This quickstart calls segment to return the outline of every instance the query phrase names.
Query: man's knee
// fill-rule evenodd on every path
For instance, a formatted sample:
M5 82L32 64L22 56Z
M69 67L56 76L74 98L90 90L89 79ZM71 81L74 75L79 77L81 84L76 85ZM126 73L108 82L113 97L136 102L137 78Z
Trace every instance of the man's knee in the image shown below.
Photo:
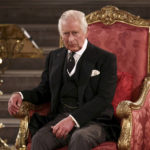
M55 149L58 147L60 147L60 143L58 139L57 141L57 138L50 132L44 132L38 131L32 138L31 150L39 150L37 149L42 150L48 150L46 149L50 150Z
M76 150L76 149L80 150L84 149L88 150L92 148L93 146L93 142L90 138L88 134L83 130L79 130L75 131L72 135L69 143L68 150Z
M100 143L104 142L106 139L105 133L101 127L97 125L92 124L92 125L82 128L75 130L71 137L69 144L71 148L72 145L88 145L89 147L93 147L98 145Z
M35 134L32 138L32 146L37 145L37 143L42 143L45 142L41 140L43 140L42 136L41 136L37 134Z
M77 143L83 141L81 142L86 141L88 141L89 137L86 131L82 130L78 130L74 132L71 137L71 141L75 141L74 142L76 141Z

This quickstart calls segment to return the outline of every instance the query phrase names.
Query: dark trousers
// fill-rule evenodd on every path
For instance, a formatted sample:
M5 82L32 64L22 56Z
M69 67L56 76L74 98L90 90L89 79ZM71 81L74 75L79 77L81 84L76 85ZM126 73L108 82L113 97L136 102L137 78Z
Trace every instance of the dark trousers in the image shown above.
M32 143L31 150L54 150L63 146L68 145L68 150L90 150L94 147L103 142L106 141L106 133L104 129L98 124L94 122L91 122L85 125L84 127L80 128L74 128L65 139L63 138L59 139L54 136L56 135L53 135L51 128L52 125L54 125L61 120L66 117L66 114L60 114L52 121L51 121L43 127L37 131L35 135L32 138Z

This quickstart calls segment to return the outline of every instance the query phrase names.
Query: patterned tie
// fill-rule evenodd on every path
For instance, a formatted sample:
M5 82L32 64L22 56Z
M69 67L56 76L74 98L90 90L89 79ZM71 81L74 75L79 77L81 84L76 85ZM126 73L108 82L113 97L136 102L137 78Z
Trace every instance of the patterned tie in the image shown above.
M70 55L69 56L67 62L67 69L69 72L69 74L72 70L75 64L75 60L73 56L75 53L76 52L72 52L68 54Z

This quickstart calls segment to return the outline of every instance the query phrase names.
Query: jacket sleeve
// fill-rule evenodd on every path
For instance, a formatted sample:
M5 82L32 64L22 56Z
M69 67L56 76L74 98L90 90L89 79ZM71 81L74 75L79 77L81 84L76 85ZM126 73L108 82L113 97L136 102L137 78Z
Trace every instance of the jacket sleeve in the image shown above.
M50 64L51 52L46 59L45 68L41 76L41 81L37 87L31 90L27 90L21 91L23 95L24 99L22 100L27 101L28 101L32 103L37 105L40 104L44 103L48 101L50 101L50 97L51 93L50 95L49 79L49 68Z
M105 57L105 59L100 67L100 72L101 72L100 76L101 76L99 81L98 83L98 87L96 93L91 100L87 102L80 108L71 114L76 120L79 124L81 126L88 122L101 116L102 113L105 112L106 109L111 108L112 108L112 105L111 105L113 97L115 92L117 77L117 72L116 74L117 69L116 60L116 56L112 54L109 54L109 55ZM113 115L113 112L112 113Z

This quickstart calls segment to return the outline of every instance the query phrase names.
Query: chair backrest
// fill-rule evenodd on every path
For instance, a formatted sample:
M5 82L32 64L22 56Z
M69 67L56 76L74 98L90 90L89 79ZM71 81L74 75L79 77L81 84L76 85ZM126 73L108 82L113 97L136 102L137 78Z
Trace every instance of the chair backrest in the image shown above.
M149 60L150 56L149 50L150 52L150 47L149 32L150 22L146 20L142 19L138 16L133 15L125 11L121 10L120 11L117 7L111 6L107 6L105 7L104 7L100 10L90 13L86 18L89 25L88 28L88 40L95 45L101 48L116 54L117 58L117 63L118 71L122 72L126 72L133 76L133 80L132 99L133 101L136 100L137 96L139 96L139 92L143 81L145 77L149 75L150 71L150 64Z

